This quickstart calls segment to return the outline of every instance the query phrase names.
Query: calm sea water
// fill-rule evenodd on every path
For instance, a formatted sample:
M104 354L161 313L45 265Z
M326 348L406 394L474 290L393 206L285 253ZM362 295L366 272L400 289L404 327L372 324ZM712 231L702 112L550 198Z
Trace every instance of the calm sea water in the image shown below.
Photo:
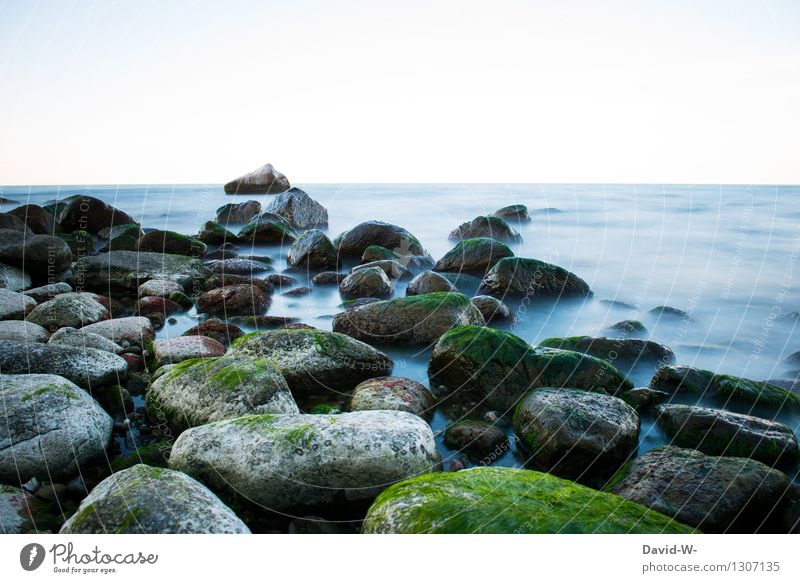
M518 256L533 257L557 264L584 278L595 292L592 300L530 306L521 316L513 332L533 344L548 336L597 335L608 325L629 318L642 319L650 331L650 338L673 348L679 363L756 379L793 377L797 368L786 364L783 359L800 348L797 321L788 315L800 307L800 186L617 185L517 184L464 185L300 184L301 188L329 210L331 237L363 221L375 218L403 226L418 237L436 260L452 247L446 235L460 223L510 204L526 204L534 220L516 225L524 241L512 247ZM85 191L137 217L145 228L161 228L192 234L224 203L256 199L267 205L272 196L225 196L220 185L4 187L0 197L39 204ZM269 314L295 316L316 327L328 329L341 301L335 288L325 287L299 299L276 296ZM394 373L427 383L428 350L387 348L397 362ZM690 321L659 319L646 315L648 309L665 304L691 313ZM644 420L640 452L665 442L651 423ZM159 332L160 337L177 336L196 323L191 312ZM285 249L265 247L256 251L274 257L277 272L285 268ZM636 385L647 385L653 370L639 369L630 372ZM520 464L519 453L512 449L498 462L507 466ZM432 425L438 431L448 422L442 413L437 413ZM620 300L636 307L630 308L610 304L603 299ZM464 292L474 292L475 282L466 282ZM783 419L798 428L800 419ZM394 293L402 296L404 283Z

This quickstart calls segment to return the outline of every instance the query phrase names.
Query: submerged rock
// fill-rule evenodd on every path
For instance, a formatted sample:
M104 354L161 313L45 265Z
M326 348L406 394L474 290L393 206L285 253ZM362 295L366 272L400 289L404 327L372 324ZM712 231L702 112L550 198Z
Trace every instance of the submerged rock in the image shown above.
M513 257L500 260L494 266L486 275L481 283L478 293L501 297L521 297L552 296L557 297L588 296L592 293L587 283L579 277L563 268L534 259L520 258Z
M93 298L93 294L75 293L60 294L54 298L36 306L28 315L27 320L46 328L53 330L64 327L78 328L104 320L109 317L109 312L105 307Z
M380 410L388 410L405 411L426 419L432 416L435 403L433 396L423 385L411 379L400 377L386 376L366 380L356 386L349 403L351 411Z
M232 315L254 315L263 314L268 308L270 304L270 296L259 286L247 284L237 284L211 290L203 293L197 300L197 308L199 313L214 315L221 315L226 317Z
M216 421L240 417L245 415L266 413L283 414L298 414L299 410L282 375L270 361L263 357L235 356L193 358L167 368L151 385L146 394L148 409L151 417L166 421L170 426L179 430Z
M592 533L644 534L691 533L691 529L663 515L609 493L600 492L551 475L533 471L510 468L476 468L452 473L435 473L404 481L389 488L378 497L368 511L363 528L364 533L432 533L459 534L480 533L527 534Z
M317 229L313 229L304 232L296 239L289 250L287 259L289 264L293 266L301 266L310 269L335 269L339 263L336 251L332 243L322 231Z
M406 289L406 295L410 296L438 292L457 292L456 287L447 279L432 270L424 271L413 278L409 283Z
M608 395L564 388L538 388L528 393L520 402L514 414L514 429L531 456L533 463L540 468L559 476L580 481L587 481L597 476L609 477L634 453L638 445L640 421L636 411L621 399Z
M608 334L619 335L625 337L645 335L649 332L645 325L637 320L624 320L608 326L605 330Z
M613 491L620 496L648 507L708 533L723 532L752 531L772 509L788 486L786 475L759 462L742 458L712 457L695 450L667 446L652 450L630 462L612 481Z
M68 232L79 230L84 230L94 234L111 227L139 223L132 216L111 206L99 199L89 196L78 195L70 198L58 215L58 222L63 231Z
M259 201L251 200L240 203L229 203L219 207L216 211L216 221L223 224L234 223L245 223L261 212L261 205Z
M445 254L434 266L434 271L462 273L462 272L483 274L490 269L500 260L514 255L510 248L497 240L485 237L478 237L460 241L456 246Z
M225 194L255 194L278 193L283 192L290 188L290 184L286 176L275 169L272 165L268 163L225 184L224 187Z
M311 328L289 328L248 334L233 343L228 356L250 355L267 358L278 367L296 397L317 394L325 395L331 392L349 391L364 380L389 374L393 365L392 358L368 345L345 335Z
M49 336L49 332L43 327L33 323L20 320L6 320L0 322L0 340L8 340L25 343L47 343Z
M445 333L434 348L428 370L435 393L447 394L457 398L476 398L485 406L505 412L509 411L531 387L564 387L616 394L632 389L632 383L613 366L599 359L571 351L543 348L533 348L521 339L509 333L483 326L459 326Z
M471 302L481 312L487 324L497 320L514 320L514 316L509 308L501 301L491 296L485 295L479 295L471 298Z
M347 274L340 273L332 271L326 271L312 276L311 280L314 285L339 285L347 276Z
M0 398L4 405L5 422L0 425L0 480L9 483L23 483L34 477L42 479L60 479L70 477L78 472L79 467L102 456L110 440L113 421L87 393L65 378L51 374L8 374L4 367L0 379Z
M25 319L26 315L36 307L36 301L32 298L24 294L6 289L0 288L0 320L20 320Z
M493 213L493 216L499 217L506 220L525 221L531 220L530 219L527 206L523 204L514 204L499 209Z
M435 342L450 328L467 324L484 324L483 317L467 297L459 293L437 292L376 302L350 309L335 316L333 322L333 329L363 341L387 344L429 344Z
M123 291L136 292L140 284L153 279L165 279L175 281L185 289L190 289L194 285L201 285L202 280L209 276L208 271L198 259L184 256L159 253L124 251L109 251L111 252L81 258L74 264L73 272L81 274L84 286L87 289L108 293L109 289Z
M487 422L468 419L454 423L446 428L444 439L445 444L450 448L465 454L482 465L488 465L508 448L508 440L504 432L499 428Z
M28 226L33 233L38 234L55 234L58 230L55 222L55 218L50 212L35 204L26 204L11 210L9 213L18 217Z
M82 328L83 332L88 332L100 335L122 346L136 346L143 347L148 342L153 340L155 336L152 324L146 317L131 317L117 318L96 323Z
M682 310L668 306L658 306L648 311L648 314L654 317L660 318L664 317L666 319L690 319L690 315L686 312Z
M753 458L772 466L792 463L798 459L798 443L791 428L781 423L747 415L703 407L675 404L658 406L656 423L670 438L673 445L696 449L709 455Z
M305 229L328 226L328 214L326 209L301 189L293 187L287 191L275 197L264 211L282 216L296 229Z
M396 411L361 411L334 415L258 415L214 423L190 429L179 436L173 448L169 465L205 482L216 491L227 495L238 494L267 509L278 511L296 508L370 500L390 484L438 469L440 461L431 430L427 423L415 415Z
M100 483L82 502L77 512L69 518L60 530L61 534L250 534L248 527L205 486L181 472L139 464L115 473Z
M282 216L273 213L263 212L257 215L244 225L237 235L239 239L253 243L277 243L290 242L295 239L296 234L293 228Z
M544 347L565 349L588 354L611 363L618 362L635 364L642 363L652 363L669 364L675 361L675 355L670 348L652 341L636 339L618 339L602 337L577 336L564 338L549 338L542 341L538 344Z
M449 239L454 240L463 240L483 237L505 242L517 242L522 241L519 233L509 226L503 219L493 216L480 216L472 220L462 224L450 233Z
M215 357L222 356L225 352L225 346L213 339L205 336L188 336L184 335L176 338L158 339L153 342L152 350L156 368L169 364L176 364L191 359L205 357Z
M669 399L670 395L666 392L652 389L648 387L636 387L619 395L621 398L639 412L649 412L657 405Z
M400 256L415 256L427 263L432 264L433 260L416 237L401 227L380 221L366 221L339 235L333 242L340 256L349 257L361 257L368 247L375 245L387 249Z
M353 299L370 297L383 298L390 296L392 292L391 282L383 270L377 267L355 270L343 280L339 285L339 292L343 299Z

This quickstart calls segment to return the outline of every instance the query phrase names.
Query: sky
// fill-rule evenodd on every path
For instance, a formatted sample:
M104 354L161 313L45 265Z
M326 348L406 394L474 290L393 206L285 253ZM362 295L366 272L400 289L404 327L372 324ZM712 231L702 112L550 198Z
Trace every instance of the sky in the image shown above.
M125 184L223 183L270 161L293 182L545 182L800 183L800 4L797 0L543 1L403 0L259 1L0 0L0 184Z

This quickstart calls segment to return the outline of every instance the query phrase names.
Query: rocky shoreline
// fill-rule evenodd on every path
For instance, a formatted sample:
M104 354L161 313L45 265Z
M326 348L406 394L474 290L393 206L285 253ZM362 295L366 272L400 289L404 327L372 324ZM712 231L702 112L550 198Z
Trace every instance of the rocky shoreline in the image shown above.
M800 489L793 479L800 456L796 434L785 422L800 411L800 394L782 385L724 375L679 364L671 348L650 340L642 322L623 320L598 337L549 338L533 347L504 328L537 301L588 301L593 292L585 280L558 265L514 254L518 223L531 220L525 205L511 205L452 228L452 249L437 260L407 228L379 221L365 221L331 239L327 232L328 210L269 165L225 185L226 194L274 193L265 207L255 200L225 204L192 235L155 229L99 199L80 194L42 206L27 204L0 214L0 390L7 420L0 428L0 524L6 533L466 532L798 532ZM327 331L298 322L293 314L270 314L274 296L287 294L301 302L321 288L337 288L342 302ZM402 375L388 349L430 350L427 386ZM637 455L643 423L655 425L672 443ZM161 339L156 332L191 310L198 323L181 336ZM525 455L525 470L496 465L512 443ZM653 370L649 387L635 387L626 374L634 366ZM266 245L288 263L285 273L275 273L275 258L257 251ZM435 413L449 420L441 437L430 426ZM442 460L437 438L459 456ZM658 317L684 317L662 305Z

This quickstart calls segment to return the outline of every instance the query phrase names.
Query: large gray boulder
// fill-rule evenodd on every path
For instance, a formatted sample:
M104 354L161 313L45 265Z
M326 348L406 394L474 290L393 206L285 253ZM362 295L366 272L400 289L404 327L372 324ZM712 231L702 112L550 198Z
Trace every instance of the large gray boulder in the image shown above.
M287 261L291 266L312 269L335 269L339 263L336 251L328 237L320 230L312 229L303 232L293 243L288 253Z
M296 397L317 394L328 395L332 392L348 391L364 380L389 374L393 365L392 359L369 345L342 334L307 328L291 328L249 334L235 341L227 356L250 356L267 358L278 368L285 378L292 392Z
M19 292L25 290L30 287L32 283L29 275L20 268L0 263L0 288L7 289L11 291Z
M411 256L416 258L424 264L433 265L433 260L417 238L402 227L380 221L366 221L340 234L333 242L340 256L347 257L361 257L369 246L380 246L400 256Z
M100 482L82 502L76 513L68 519L60 530L62 534L250 534L246 525L206 487L182 472L139 464L116 473Z
M564 297L573 297L588 296L592 294L591 290L586 282L574 274L561 267L533 259L510 257L499 260L485 276L477 293L490 295L501 298L508 296L518 298L525 297L532 299L537 296Z
M34 373L59 375L86 389L118 383L127 377L128 367L127 362L120 356L107 352L91 348L76 349L75 347L46 344L32 344L10 341L0 341L0 374L5 375Z
M89 333L97 334L106 338L122 346L138 346L142 347L148 342L153 340L155 336L153 326L149 319L141 316L133 316L131 317L117 318L103 321L83 327L83 331Z
M439 469L440 461L431 430L425 421L409 413L394 411L362 411L332 415L260 415L209 424L187 430L176 441L169 461L170 466L201 480L222 495L241 495L266 508L275 511L337 503L370 500L392 483Z
M34 477L44 480L60 480L75 475L81 466L102 456L110 441L113 422L107 413L87 393L65 378L50 374L27 374L9 375L4 369L0 379L0 396L4 409L4 422L0 424L0 481L10 483L23 483Z
M513 251L504 243L488 237L479 237L462 240L452 249L445 254L434 266L434 271L460 273L464 272L475 273L482 275L496 264L501 259L514 256Z
M290 223L280 215L264 211L255 216L240 229L237 236L240 240L252 243L275 243L292 242L296 237L296 232Z
M339 286L339 291L342 298L346 299L369 298L385 298L391 295L392 291L391 282L383 270L378 267L369 267L371 268L359 269L354 271L343 279Z
M49 336L49 332L39 325L20 320L8 320L4 321L0 321L0 340L8 340L25 343L47 343Z
M110 252L81 258L74 264L73 272L82 274L84 288L108 294L109 289L136 293L141 284L152 279L166 279L175 281L185 289L191 289L194 285L201 289L202 280L209 276L209 272L198 259L184 256L159 253L128 251L110 251Z
M439 292L457 292L456 287L447 279L434 271L426 270L414 277L407 286L406 291L407 296L419 295L423 294Z
M79 293L73 292L59 295L52 299L38 305L28 315L27 320L51 330L65 327L80 328L106 319L110 316L107 308L94 299L93 294Z
M226 225L230 223L246 223L261 211L261 205L259 201L251 200L240 203L228 203L220 207L216 211L216 222Z
M90 348L118 354L124 350L121 346L103 336L85 330L68 327L63 327L52 334L47 342L54 345L69 346L79 349Z
M20 320L25 318L27 314L33 310L36 305L36 301L32 298L21 293L2 288L0 288L0 320Z
M113 207L99 199L90 196L78 195L70 198L59 214L58 219L61 229L65 232L70 232L78 230L83 230L93 234L97 234L104 229L109 229L115 226L138 224L137 220L130 215Z
M333 322L333 330L366 342L386 344L430 344L437 341L446 331L455 326L470 324L484 324L483 317L467 297L459 293L438 292L375 302L350 309L335 316Z
M43 283L54 276L59 275L69 268L73 260L73 256L68 244L61 238L50 235L27 235L22 238L17 230L0 229L0 262L23 269L29 274L34 284Z
M275 197L264 211L282 216L296 229L307 229L328 226L328 214L326 209L319 203L311 198L303 190L293 187Z
M226 194L257 194L278 193L286 191L290 186L289 180L281 173L268 163L253 171L243 175L229 182L224 185L224 190Z

